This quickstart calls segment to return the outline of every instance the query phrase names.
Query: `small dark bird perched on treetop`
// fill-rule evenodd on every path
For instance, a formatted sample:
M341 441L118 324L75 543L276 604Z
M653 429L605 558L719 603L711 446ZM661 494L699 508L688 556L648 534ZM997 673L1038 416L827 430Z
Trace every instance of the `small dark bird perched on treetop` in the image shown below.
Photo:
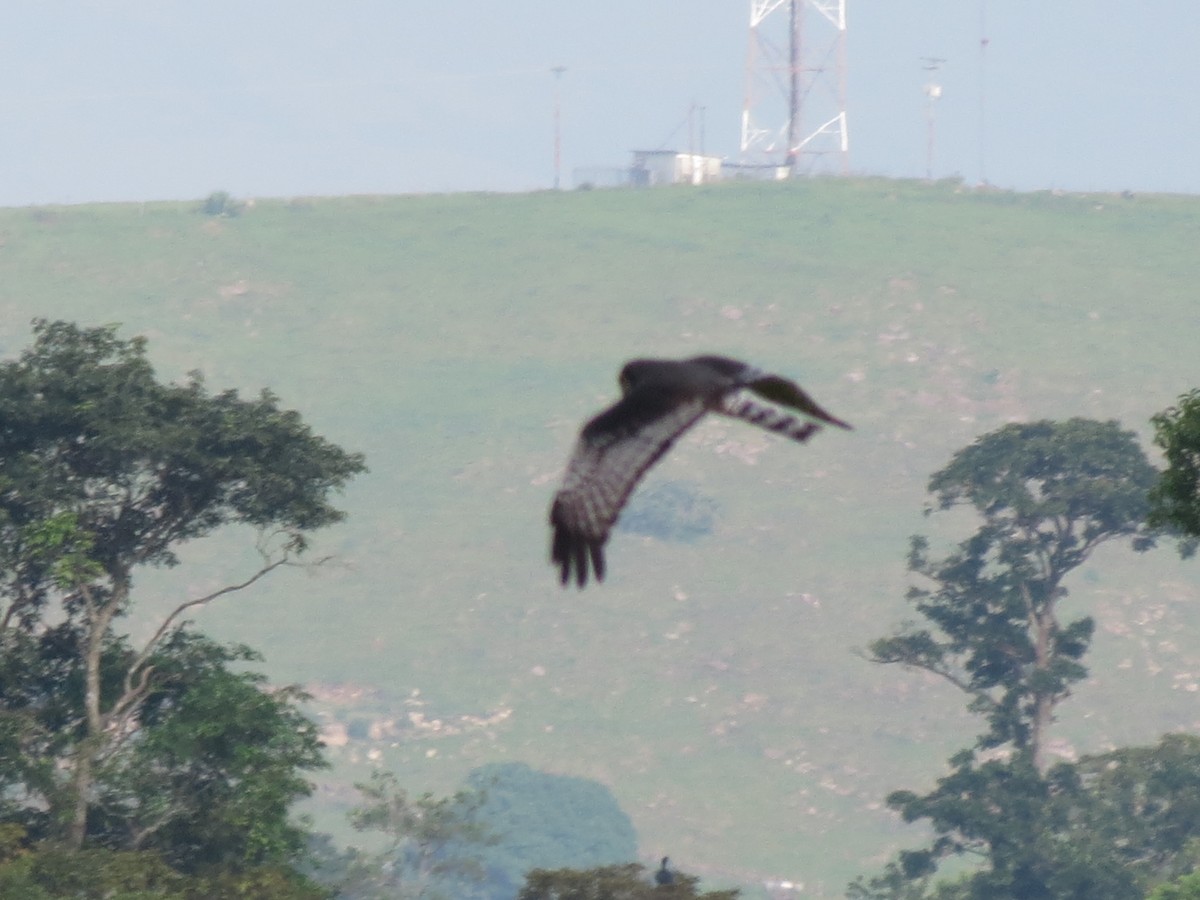
M674 874L668 869L669 857L663 857L661 863L661 868L655 872L655 881L658 886L668 886L674 884Z
M573 578L581 589L586 583L590 566L598 582L605 576L604 546L623 505L644 473L665 453L682 434L709 411L738 418L804 443L821 427L776 408L781 406L844 429L852 427L825 411L794 382L733 359L716 356L700 356L685 360L634 360L624 365L619 378L623 397L585 424L567 467L562 486L554 498L549 515L553 532L551 560L559 569L563 586Z

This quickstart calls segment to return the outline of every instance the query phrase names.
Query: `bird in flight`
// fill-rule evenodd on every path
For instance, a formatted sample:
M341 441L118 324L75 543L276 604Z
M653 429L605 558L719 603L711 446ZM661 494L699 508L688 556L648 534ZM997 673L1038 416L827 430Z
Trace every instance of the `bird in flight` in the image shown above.
M688 428L709 412L738 418L804 443L821 427L812 421L803 421L783 409L795 410L817 420L849 430L850 425L826 412L794 382L733 359L717 356L700 356L681 361L644 359L627 362L620 372L621 400L585 423L567 466L562 486L554 497L549 514L552 528L551 562L559 568L561 584L567 585L573 577L580 589L586 585L590 568L598 582L605 576L604 546L620 511L639 480Z

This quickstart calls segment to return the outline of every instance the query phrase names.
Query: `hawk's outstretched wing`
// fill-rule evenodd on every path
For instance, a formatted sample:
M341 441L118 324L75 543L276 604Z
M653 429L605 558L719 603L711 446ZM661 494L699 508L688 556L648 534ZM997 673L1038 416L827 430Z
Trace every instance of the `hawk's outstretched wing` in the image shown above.
M559 569L564 586L573 578L581 588L586 584L590 567L599 582L605 575L604 545L625 501L646 471L671 447L674 441L709 410L732 416L804 443L820 427L757 401L748 394L843 428L851 427L822 409L795 383L726 357L703 356L685 360L633 360L623 367L620 378L624 398L585 424L566 470L563 484L553 500L549 517L553 531L551 560Z
M602 582L605 572L603 547L624 503L644 473L670 448L676 439L703 415L708 407L702 398L683 396L675 392L660 392L644 387L632 391L620 401L588 422L582 431L569 462L563 484L553 500L549 519L554 530L551 559L560 569L560 580L565 586L573 575L580 588L586 584L590 564L597 580Z

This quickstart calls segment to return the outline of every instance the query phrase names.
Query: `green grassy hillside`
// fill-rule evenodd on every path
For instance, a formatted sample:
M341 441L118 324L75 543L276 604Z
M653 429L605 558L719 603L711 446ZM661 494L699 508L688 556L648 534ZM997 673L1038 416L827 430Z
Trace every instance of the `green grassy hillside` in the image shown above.
M144 335L164 377L200 368L214 388L273 389L329 439L367 454L371 469L344 497L351 519L317 543L338 559L314 574L290 573L197 616L205 631L263 649L272 678L308 684L335 744L314 812L320 827L339 831L353 780L382 764L415 790L449 791L472 766L507 759L607 782L635 821L647 859L664 855L718 883L803 882L810 896L839 896L845 882L921 836L881 808L889 789L928 785L977 730L950 689L915 674L871 666L853 653L904 616L906 537L918 530L952 541L971 523L922 518L927 476L976 436L1012 420L1079 415L1120 421L1147 437L1147 418L1200 380L1197 367L1200 199L961 192L953 186L870 180L728 185L689 189L258 202L235 219L203 217L192 203L0 210L0 352L10 356L28 343L32 316L119 323ZM610 582L582 593L560 590L547 561L546 507L580 422L616 395L615 371L630 356L737 355L796 378L855 432L824 431L803 449L734 422L706 421L652 475L651 482L680 481L717 509L713 533L689 544L618 534L610 546ZM1057 733L1065 753L1150 741L1164 730L1200 727L1200 571L1164 550L1142 556L1111 546L1071 580L1072 608L1098 617L1090 679L1064 707ZM251 565L225 540L192 549L184 567L140 583L135 631L182 595L236 578Z

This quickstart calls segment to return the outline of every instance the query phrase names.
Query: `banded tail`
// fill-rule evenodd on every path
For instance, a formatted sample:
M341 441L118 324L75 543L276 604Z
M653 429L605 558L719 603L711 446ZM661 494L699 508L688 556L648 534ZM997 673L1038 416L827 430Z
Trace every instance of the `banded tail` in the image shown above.
M781 412L772 407L758 403L750 397L735 394L724 397L716 411L722 414L741 419L755 425L803 443L819 430L820 426L815 423L801 420L789 414Z

